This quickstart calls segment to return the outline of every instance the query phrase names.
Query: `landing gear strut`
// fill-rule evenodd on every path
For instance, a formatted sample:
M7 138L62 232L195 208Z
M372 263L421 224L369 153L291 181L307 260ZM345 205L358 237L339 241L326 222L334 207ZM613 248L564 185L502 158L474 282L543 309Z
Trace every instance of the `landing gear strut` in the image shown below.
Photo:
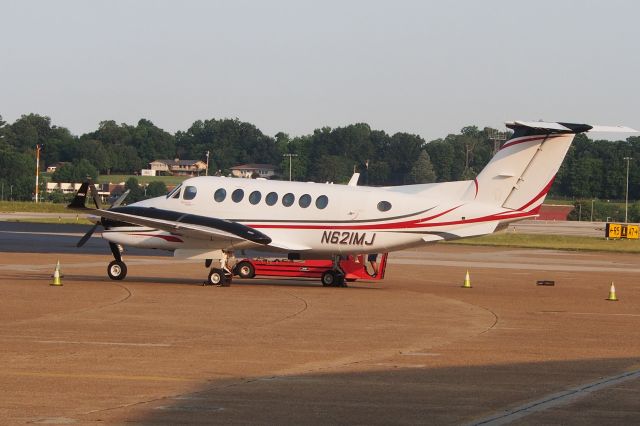
M345 280L345 275L344 271L340 267L340 255L334 255L332 269L326 271L322 274L321 281L323 286L328 287L346 287Z
M229 267L228 263L231 258L233 258L233 252L222 251L222 257L220 260L220 268L211 267L207 280L202 285L211 285L223 287L227 287L231 285L232 279L232 268ZM210 267L212 263L212 259L206 259L205 264L206 267Z
M109 243L110 248L114 257L114 261L110 262L108 266L107 271L109 278L113 280L122 280L126 277L127 273L127 268L126 264L122 261L122 253L123 249L120 245L113 243Z

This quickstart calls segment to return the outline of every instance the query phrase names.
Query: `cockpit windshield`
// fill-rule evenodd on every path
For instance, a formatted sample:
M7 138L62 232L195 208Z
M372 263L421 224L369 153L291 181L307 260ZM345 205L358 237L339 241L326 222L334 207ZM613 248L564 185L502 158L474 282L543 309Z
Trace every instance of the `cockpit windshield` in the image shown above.
M166 195L166 198L170 198L173 195L180 191L182 184L180 184L178 185Z

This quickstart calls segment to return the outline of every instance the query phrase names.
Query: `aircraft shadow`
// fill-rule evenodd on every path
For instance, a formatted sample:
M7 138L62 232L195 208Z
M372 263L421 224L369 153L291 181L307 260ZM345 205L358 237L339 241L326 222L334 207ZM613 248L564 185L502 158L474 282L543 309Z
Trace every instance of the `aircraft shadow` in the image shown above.
M409 364L392 364L376 371L337 373L317 373L211 381L188 393L164 399L151 405L145 415L119 420L144 424L336 424L473 424L494 415L501 416L509 414L508 410L550 395L621 373L638 362L638 358L596 359L448 367L410 366L427 362L418 356L411 356ZM640 406L631 407L629 401L617 411L606 397L594 400L588 397L574 400L568 405L532 413L524 419L527 424L632 424L640 420Z

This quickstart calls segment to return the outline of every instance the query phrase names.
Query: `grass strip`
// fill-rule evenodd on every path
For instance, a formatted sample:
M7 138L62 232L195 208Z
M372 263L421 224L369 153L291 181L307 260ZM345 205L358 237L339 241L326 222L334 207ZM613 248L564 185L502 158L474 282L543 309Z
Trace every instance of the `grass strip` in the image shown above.
M445 244L454 244L484 246L495 246L548 249L560 250L583 251L597 251L627 253L640 253L640 241L636 240L608 240L597 237L554 235L511 233L499 233L478 237L449 241Z

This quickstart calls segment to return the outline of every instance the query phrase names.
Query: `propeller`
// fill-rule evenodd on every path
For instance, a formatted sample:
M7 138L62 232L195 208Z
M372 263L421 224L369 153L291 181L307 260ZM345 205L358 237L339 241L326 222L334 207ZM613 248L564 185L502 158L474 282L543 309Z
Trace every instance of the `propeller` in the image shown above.
M78 242L76 245L78 247L82 247L91 237L96 230L99 225L101 225L101 221L97 221ZM102 211L102 206L96 190L94 185L89 185L89 189L92 195L93 199L97 209ZM119 206L124 200L128 194L129 194L130 190L126 190L113 204L108 210Z

